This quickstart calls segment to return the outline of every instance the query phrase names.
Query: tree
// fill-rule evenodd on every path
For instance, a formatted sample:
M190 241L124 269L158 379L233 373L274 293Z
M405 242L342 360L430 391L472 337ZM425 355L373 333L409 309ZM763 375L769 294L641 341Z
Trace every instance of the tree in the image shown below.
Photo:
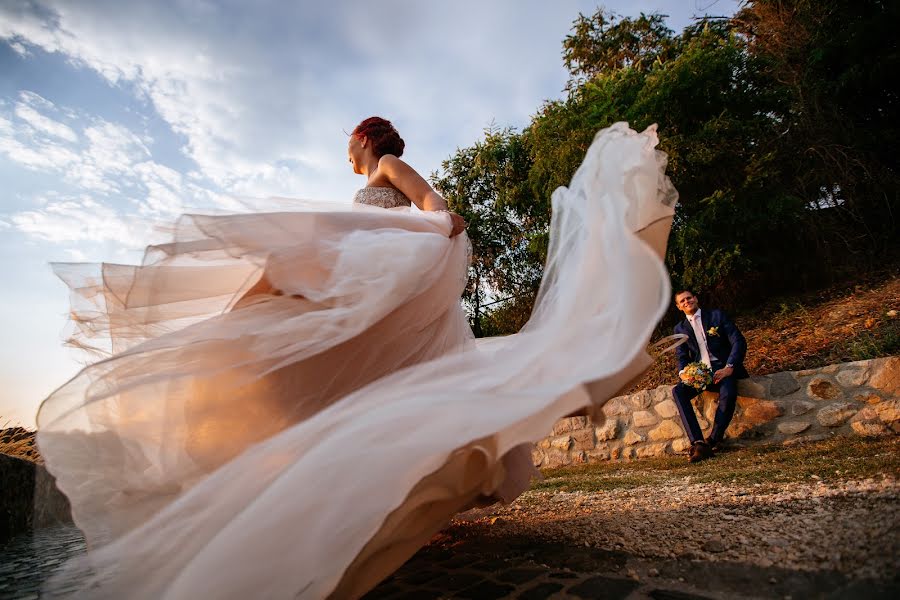
M484 335L483 326L488 307L495 307L507 299L535 296L540 279L541 264L528 256L533 253L530 234L534 226L534 218L530 211L521 209L532 205L526 183L527 173L532 163L522 136L509 129L498 130L491 127L485 130L484 139L469 148L461 149L443 163L440 172L432 174L431 179L435 187L448 201L449 206L468 221L467 231L473 247L469 281L463 297L476 336Z
M474 251L473 282L465 297L478 333L507 333L517 330L528 316L546 256L551 194L558 186L567 185L598 129L626 120L637 130L658 122L662 149L669 155L669 173L680 195L666 261L674 282L713 295L725 306L751 305L770 294L814 287L852 270L877 268L900 258L900 244L895 234L899 210L898 156L891 143L898 137L900 93L895 72L900 71L900 53L895 32L900 3L883 0L749 0L734 20L702 18L675 36L659 14L622 19L602 9L589 18L580 15L562 46L571 77L565 99L543 103L523 132L487 130L483 140L454 154L434 177L438 188L469 219Z
M573 31L563 42L564 63L572 78L569 84L571 88L600 74L626 69L647 71L655 64L668 60L673 50L673 32L665 24L665 16L658 13L647 15L641 13L637 19L623 18L603 8L599 8L590 18L580 13L573 24Z
M900 45L895 31L900 20L900 2L885 0L753 0L735 17L735 24L749 40L749 51L757 58L763 73L784 92L787 102L778 146L780 162L794 175L785 185L790 192L806 200L810 208L809 228L820 259L839 265L872 267L897 254L896 233L900 208L900 176L894 143L900 133L900 89L896 74L900 69Z

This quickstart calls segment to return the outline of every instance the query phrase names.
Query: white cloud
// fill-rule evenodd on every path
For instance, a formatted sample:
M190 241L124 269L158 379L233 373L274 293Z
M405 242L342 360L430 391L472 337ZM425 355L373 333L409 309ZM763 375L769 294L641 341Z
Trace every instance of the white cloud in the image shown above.
M31 55L27 48L22 44L18 42L10 42L10 48L18 54L23 57L27 57Z
M21 129L18 136L16 129L11 121L0 115L0 155L6 155L9 159L30 169L41 169L62 171L79 160L76 153L52 141L36 139L31 136L22 135ZM26 140L22 140L24 136Z
M39 113L33 107L21 102L17 104L15 111L16 116L32 127L36 131L74 143L78 141L78 137L72 129L66 125Z
M75 248L67 248L65 251L68 256L69 260L73 262L85 262L88 260L88 256L80 250Z
M81 192L74 194L47 193L35 199L36 208L11 214L8 225L43 241L58 243L84 242L103 243L112 242L131 248L148 243L153 237L152 230L155 222L173 219L191 206L220 208L233 205L230 199L204 186L203 179L186 185L183 175L175 170L152 160L148 136L136 133L125 126L95 117L76 115L84 128L79 132L47 115L72 112L30 92L22 92L13 112L4 117L0 104L0 154L28 169L57 175L59 181Z
M114 242L130 248L144 243L151 235L152 224L123 216L108 206L99 203L87 196L69 198L47 198L42 209L19 212L11 216L12 224L21 231L43 240L56 243L73 242Z

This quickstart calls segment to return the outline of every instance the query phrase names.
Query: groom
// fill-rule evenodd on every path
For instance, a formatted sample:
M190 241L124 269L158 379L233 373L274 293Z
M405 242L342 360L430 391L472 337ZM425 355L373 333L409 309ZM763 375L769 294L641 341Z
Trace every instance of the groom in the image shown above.
M675 304L687 317L675 326L674 333L688 335L688 340L677 348L676 353L680 368L679 376L689 363L698 361L710 366L713 372L713 383L705 389L718 392L719 397L712 432L705 441L690 399L702 392L680 381L672 391L685 430L691 443L689 462L697 462L713 456L712 448L721 442L734 413L737 395L737 379L749 377L742 363L746 353L746 341L739 330L722 310L701 311L697 297L689 290L682 290L675 294Z

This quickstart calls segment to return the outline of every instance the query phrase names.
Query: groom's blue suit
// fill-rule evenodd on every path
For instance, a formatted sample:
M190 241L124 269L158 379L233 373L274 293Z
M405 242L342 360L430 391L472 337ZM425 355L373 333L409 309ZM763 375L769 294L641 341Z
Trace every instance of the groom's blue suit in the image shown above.
M717 383L710 385L706 390L719 392L719 401L709 442L714 445L721 441L734 413L737 395L737 379L745 378L749 376L743 365L747 347L745 339L736 326L722 310L705 311L701 309L700 316L710 357L713 373L730 365L734 372ZM691 442L702 441L704 437L690 400L700 393L696 389L679 382L673 389L673 396L680 413L685 430ZM674 333L687 335L689 340L677 347L676 354L679 364L679 369L683 369L687 364L701 360L700 346L691 323L685 318L675 326Z

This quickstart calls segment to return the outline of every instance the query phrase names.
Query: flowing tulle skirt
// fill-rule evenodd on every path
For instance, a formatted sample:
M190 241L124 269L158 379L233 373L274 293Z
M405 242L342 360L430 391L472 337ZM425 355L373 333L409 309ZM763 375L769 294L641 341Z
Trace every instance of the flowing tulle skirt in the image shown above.
M458 511L498 500L509 501L526 489L532 474L531 443L548 433L556 419L583 408L592 413L649 365L645 346L668 301L669 283L662 261L676 195L665 176L654 127L639 134L621 123L599 132L569 187L554 191L548 260L534 312L521 333L474 341L458 301L466 278L468 242L464 234L449 239L450 223L446 214L362 207L336 212L309 211L223 216L185 216L176 224L172 243L149 248L141 265L56 265L57 272L72 289L74 344L108 354L51 395L40 408L38 442L48 468L72 503L74 520L87 536L91 552L69 569L90 569L77 595L114 598L343 598L360 596L404 562Z

